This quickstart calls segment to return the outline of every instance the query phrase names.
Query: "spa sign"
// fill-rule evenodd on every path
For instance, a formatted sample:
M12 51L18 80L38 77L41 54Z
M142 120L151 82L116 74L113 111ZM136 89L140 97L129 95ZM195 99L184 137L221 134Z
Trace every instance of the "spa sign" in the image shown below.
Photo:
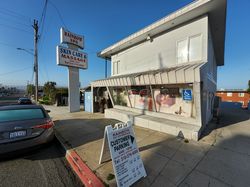
M71 44L75 45L81 49L85 48L84 47L84 37L80 35L78 35L67 30L63 28L61 28L60 31L60 42L62 43Z
M130 121L126 123L119 123L114 126L114 128L110 125L105 128L104 140L99 164L107 160L111 157L117 183L117 187L125 187L130 186L141 178L146 176L146 172L141 158L139 152L136 141L134 132Z
M57 46L57 50L56 48L57 54L57 63L58 65L67 66L75 67L83 69L87 69L88 65L88 61L87 54L83 52L60 46Z

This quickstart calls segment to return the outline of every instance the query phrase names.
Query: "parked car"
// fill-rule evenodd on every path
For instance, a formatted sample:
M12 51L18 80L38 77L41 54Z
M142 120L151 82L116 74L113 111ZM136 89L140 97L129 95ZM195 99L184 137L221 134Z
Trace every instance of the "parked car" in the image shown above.
M21 105L28 104L32 104L32 101L28 98L19 98L18 103L19 104L23 104Z
M50 142L54 137L54 129L53 131L54 124L47 112L42 106L38 105L10 105L8 106L4 106L0 107L0 155L4 153L12 152L18 150L24 149L38 145Z

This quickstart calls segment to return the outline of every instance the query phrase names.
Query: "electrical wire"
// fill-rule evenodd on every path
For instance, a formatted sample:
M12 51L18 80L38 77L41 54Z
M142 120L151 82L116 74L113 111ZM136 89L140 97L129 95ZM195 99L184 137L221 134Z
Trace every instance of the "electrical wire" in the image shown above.
M31 18L22 14L16 12L12 10L7 9L2 7L0 7L0 12L4 13L4 14L9 16L14 17L17 19L19 19L23 21L24 20L28 21L30 24Z
M34 34L32 32L27 30L16 27L15 27L5 24L0 23L1 26L7 27L11 29L17 30L31 34Z
M0 76L2 76L10 74L19 72L27 70L31 68L31 66L24 68L12 71L0 74ZM33 66L32 65L32 67L33 67Z
M39 35L39 41L42 37L45 23L45 19L46 15L47 7L48 0L45 0L45 2L44 6L40 20L40 23L39 28L41 28L41 31Z
M56 11L63 25L66 29L68 29L65 23L61 14L59 10L54 3L50 0L51 1L48 1L54 8Z
M11 22L17 24L21 26L25 26L26 27L31 28L31 25L27 24L23 22L18 21L13 19L9 19L11 18L5 16L5 13L4 15L1 11L0 14L4 16L0 16L0 19L6 21Z

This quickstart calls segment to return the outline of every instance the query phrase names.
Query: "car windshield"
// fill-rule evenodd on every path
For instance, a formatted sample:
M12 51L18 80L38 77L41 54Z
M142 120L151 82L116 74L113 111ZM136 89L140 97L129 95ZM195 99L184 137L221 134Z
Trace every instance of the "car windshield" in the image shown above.
M4 122L15 121L23 120L36 119L40 119L45 118L45 115L42 109L13 109L11 110L0 110L0 122Z

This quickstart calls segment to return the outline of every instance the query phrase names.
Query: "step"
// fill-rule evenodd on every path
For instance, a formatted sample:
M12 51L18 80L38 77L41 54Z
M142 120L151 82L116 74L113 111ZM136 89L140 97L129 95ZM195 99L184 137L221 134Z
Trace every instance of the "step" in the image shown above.
M116 119L123 122L126 122L130 120L134 125L165 133L177 136L182 136L185 138L195 140L197 141L199 137L200 127L196 125L170 120L163 118L146 115L135 112L128 111L112 108L114 109L106 109L105 112L105 118L111 118Z

